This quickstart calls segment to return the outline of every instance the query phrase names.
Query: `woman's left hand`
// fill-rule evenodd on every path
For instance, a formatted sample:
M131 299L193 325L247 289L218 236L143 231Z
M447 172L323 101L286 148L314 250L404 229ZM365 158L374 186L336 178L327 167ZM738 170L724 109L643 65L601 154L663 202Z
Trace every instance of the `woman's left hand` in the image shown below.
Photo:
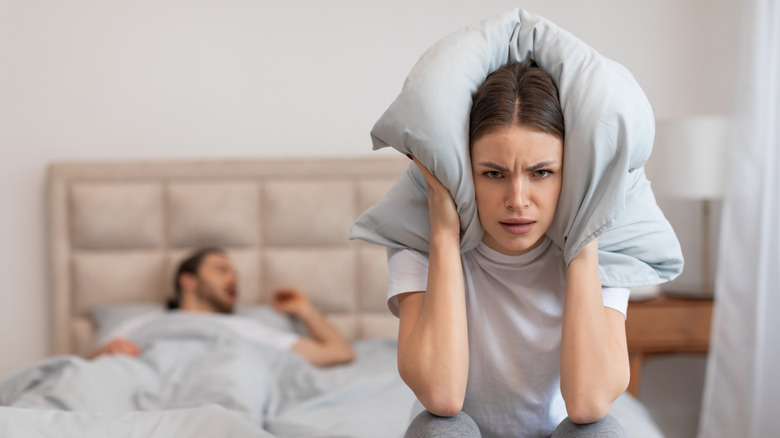
M574 423L589 423L600 420L608 413L615 399L627 389L630 373L625 331L625 318L621 312L604 306L598 259L598 240L594 239L583 247L567 268L567 280L562 327L561 350L561 389L569 417Z
M573 260L581 259L585 259L593 257L598 257L598 238L596 238L584 246Z

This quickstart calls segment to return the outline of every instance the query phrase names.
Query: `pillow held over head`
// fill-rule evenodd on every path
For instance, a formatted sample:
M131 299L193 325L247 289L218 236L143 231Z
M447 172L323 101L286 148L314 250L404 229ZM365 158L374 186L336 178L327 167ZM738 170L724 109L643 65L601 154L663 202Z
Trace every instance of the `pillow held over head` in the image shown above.
M598 237L601 281L604 286L627 287L656 284L673 279L681 272L683 262L679 243L670 225L657 206L643 167L651 151L655 129L652 110L640 86L623 66L602 56L577 38L542 18L517 9L456 32L446 37L425 52L408 76L400 94L376 123L371 132L374 150L390 146L405 154L412 154L431 170L452 193L461 220L461 251L475 248L484 233L478 219L468 146L469 114L473 95L489 73L508 63L531 58L552 77L558 87L566 127L563 184L555 219L547 234L563 250L566 263L570 262L588 242ZM353 226L350 237L390 247L408 247L427 252L429 248L429 222L425 182L415 165L411 165L379 203L360 216Z

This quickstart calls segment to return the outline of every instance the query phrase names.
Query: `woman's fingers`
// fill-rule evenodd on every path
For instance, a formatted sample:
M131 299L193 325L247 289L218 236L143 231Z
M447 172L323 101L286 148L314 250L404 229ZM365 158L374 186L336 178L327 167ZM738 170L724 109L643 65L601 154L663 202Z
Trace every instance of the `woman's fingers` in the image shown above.
M575 257L575 259L579 258L592 257L598 258L598 237L584 246L580 251Z
M430 172L428 168L420 162L417 158L410 154L409 156L417 166L421 172L426 182L431 188L440 189L447 189L441 182L434 174Z
M428 204L430 215L432 233L436 233L440 231L454 235L459 236L460 229L459 218L454 200L450 192L435 175L430 172L417 158L409 154L409 156L419 168L426 181L426 188L428 199Z

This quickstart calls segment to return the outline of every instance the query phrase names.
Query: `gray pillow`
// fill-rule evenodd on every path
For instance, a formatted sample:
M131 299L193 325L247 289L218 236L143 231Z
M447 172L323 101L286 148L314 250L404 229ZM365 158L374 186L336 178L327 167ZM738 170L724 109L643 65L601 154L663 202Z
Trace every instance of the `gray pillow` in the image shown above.
M166 311L166 307L159 303L140 302L136 303L128 303L99 306L92 310L92 317L96 327L96 334L95 338L96 346L104 342L113 330L126 321L149 314L156 313L162 314ZM267 326L281 331L293 333L303 336L307 331L301 322L289 316L278 313L269 305L262 304L254 305L238 304L235 310L235 314L255 320Z
M426 51L410 73L400 94L371 130L374 150L390 146L405 154L413 154L437 176L453 195L461 221L461 251L475 248L484 233L478 219L468 147L468 127L472 95L491 72L510 62L531 58L552 77L558 87L566 125L563 184L555 220L547 234L563 250L566 263L570 262L588 242L599 236L599 255L602 285L627 287L656 284L675 278L682 270L682 254L675 234L657 205L643 168L651 150L655 130L652 110L639 85L624 67L602 56L577 38L545 19L517 9L451 34ZM408 247L427 252L430 231L424 179L416 166L411 165L379 203L360 216L353 226L350 237L390 247Z
M113 330L126 321L141 316L152 313L158 313L162 314L165 310L165 306L159 303L142 302L136 303L126 303L100 306L93 309L91 313L96 329L95 342L97 346L105 342Z

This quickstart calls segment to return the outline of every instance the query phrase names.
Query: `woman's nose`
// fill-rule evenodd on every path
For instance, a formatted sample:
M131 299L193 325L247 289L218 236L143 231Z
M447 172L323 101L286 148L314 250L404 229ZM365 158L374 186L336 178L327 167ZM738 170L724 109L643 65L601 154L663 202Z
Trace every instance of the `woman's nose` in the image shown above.
M527 190L527 184L519 178L518 180L513 181L509 188L506 201L506 207L511 210L527 208L529 206Z

